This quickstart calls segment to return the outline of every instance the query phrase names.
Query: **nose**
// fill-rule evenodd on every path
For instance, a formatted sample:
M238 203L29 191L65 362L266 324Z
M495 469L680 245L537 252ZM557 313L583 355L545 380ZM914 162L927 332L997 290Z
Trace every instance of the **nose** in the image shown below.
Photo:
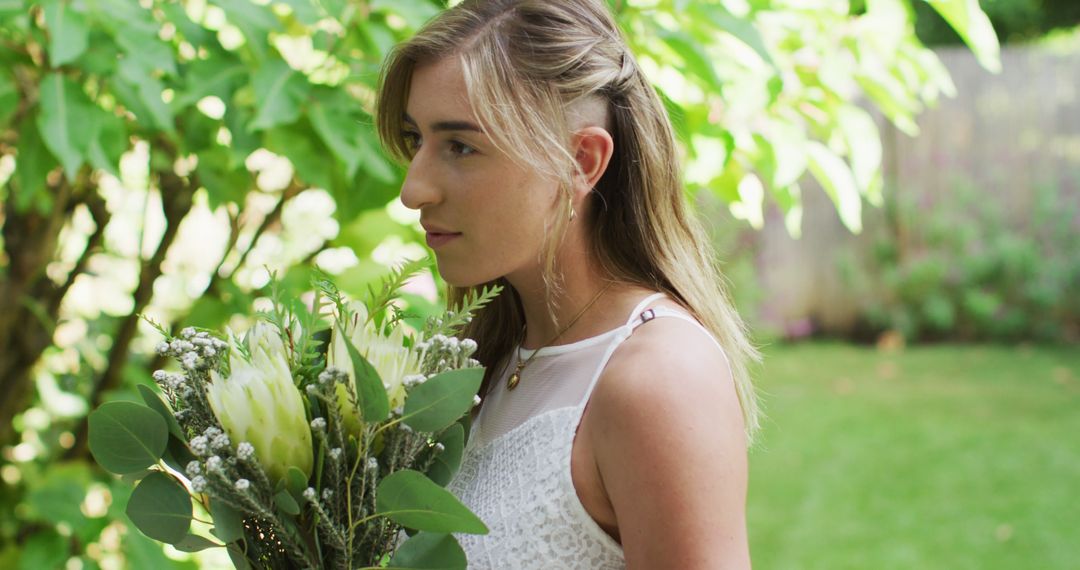
M441 200L441 194L434 180L430 166L426 164L423 148L412 158L401 189L400 197L402 204L411 209L418 210L437 203Z

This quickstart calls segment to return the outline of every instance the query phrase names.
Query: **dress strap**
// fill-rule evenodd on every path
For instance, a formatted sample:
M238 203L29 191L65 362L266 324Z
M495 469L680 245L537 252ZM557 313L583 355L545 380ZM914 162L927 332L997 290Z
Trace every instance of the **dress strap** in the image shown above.
M640 314L649 304L656 300L666 296L666 294L662 292L658 292L645 298L632 310L625 326L629 326L635 322L635 320L639 319L641 315Z

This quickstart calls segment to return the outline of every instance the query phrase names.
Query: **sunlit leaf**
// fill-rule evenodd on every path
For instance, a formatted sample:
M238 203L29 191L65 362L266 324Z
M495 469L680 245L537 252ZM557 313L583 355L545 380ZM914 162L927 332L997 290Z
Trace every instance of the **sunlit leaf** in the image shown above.
M924 0L929 4L941 15L960 36L976 55L982 66L993 73L1001 72L1000 46L991 22L989 18L981 8L978 0Z
M860 233L862 229L861 212L862 208L861 199L855 179L849 166L838 156L819 142L810 142L808 146L809 156L809 167L811 172L834 203L842 221L847 228L854 233Z

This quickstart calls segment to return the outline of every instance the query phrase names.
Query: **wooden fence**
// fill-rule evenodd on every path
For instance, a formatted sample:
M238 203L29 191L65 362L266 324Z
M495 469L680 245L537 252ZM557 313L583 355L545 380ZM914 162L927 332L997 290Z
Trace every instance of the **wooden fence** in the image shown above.
M920 134L912 139L882 121L885 178L891 191L910 196L927 208L959 185L970 185L985 199L999 203L1019 232L1030 219L1036 190L1049 184L1058 187L1062 199L1080 203L1080 53L1058 53L1038 47L1007 47L1002 54L1003 72L997 76L984 71L966 49L945 49L938 52L956 84L958 97L945 99L919 117ZM854 237L842 226L834 209L819 187L808 181L804 186L803 236L797 241L788 236L778 211L769 212L764 230L754 238L758 285L762 288L758 325L781 330L806 330L811 322L816 329L845 333L854 323L857 302L837 266L841 259L853 260L858 271L868 271L867 254L871 237L883 222L882 211L864 207L864 234Z

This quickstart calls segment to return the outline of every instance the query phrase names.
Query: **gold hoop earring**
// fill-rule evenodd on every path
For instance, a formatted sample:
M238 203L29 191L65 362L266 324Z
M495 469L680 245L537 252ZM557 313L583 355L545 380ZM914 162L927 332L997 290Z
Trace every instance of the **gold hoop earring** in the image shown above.
M573 206L572 197L568 198L569 218L571 222L575 219L576 215L575 210Z

